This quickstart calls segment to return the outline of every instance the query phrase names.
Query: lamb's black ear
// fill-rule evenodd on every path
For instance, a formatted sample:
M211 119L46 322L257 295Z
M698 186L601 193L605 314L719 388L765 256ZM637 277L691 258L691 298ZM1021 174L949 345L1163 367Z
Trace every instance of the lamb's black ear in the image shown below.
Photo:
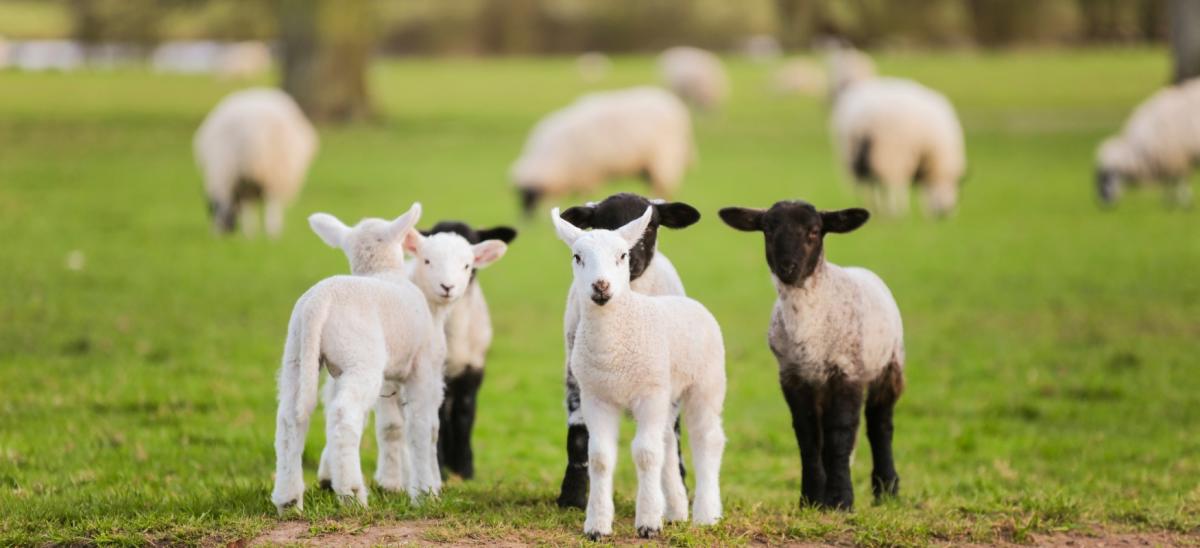
M760 209L733 207L726 207L719 210L719 215L726 224L735 229L743 231L762 231L761 224L765 211Z
M679 202L673 203L656 203L654 206L659 215L659 225L675 229L684 228L693 224L699 221L701 217L700 212L693 207L685 203Z
M851 208L842 210L821 212L823 231L826 233L845 233L853 231L863 225L869 218L869 213L866 209L858 208Z
M423 236L428 237L435 233L431 230L418 230L419 233Z
M588 229L593 228L593 219L595 211L595 206L574 206L560 213L560 217L575 226L581 229Z
M518 232L513 228L506 226L499 226L489 229L485 229L476 231L480 241L493 240L500 240L507 244L512 242L517 236Z

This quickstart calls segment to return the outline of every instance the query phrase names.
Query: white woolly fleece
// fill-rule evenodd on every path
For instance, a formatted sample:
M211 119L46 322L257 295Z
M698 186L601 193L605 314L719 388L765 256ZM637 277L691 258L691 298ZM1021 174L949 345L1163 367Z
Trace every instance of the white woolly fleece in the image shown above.
M1100 167L1119 173L1133 182L1156 180L1171 182L1185 177L1192 171L1195 159L1200 157L1200 98L1200 79L1194 79L1178 85L1162 89L1140 104L1133 112L1119 135L1105 140L1097 150L1097 162Z
M720 107L729 95L730 83L722 62L719 57L708 51L692 47L673 47L664 51L659 57L658 62L664 84L686 102L705 110L712 110Z
M667 198L676 190L692 158L693 143L690 115L685 105L667 91L653 87L637 87L624 90L594 93L583 96L574 103L543 118L532 131L521 154L510 171L512 182L519 188L540 190L549 195L589 192L612 178L648 173L654 194Z

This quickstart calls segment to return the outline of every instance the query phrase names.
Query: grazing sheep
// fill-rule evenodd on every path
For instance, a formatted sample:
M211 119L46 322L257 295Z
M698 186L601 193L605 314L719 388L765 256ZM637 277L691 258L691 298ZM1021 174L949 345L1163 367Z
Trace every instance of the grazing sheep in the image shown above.
M42 71L55 71L68 72L76 70L82 67L86 60L86 50L80 43L66 40L29 40L31 41L16 42L13 47L10 61L12 65L23 71L37 72Z
M656 195L667 198L677 189L693 155L691 119L686 106L670 93L656 87L635 87L623 90L587 94L569 106L546 116L533 129L520 156L511 168L511 179L520 192L521 205L526 216L530 216L543 197L590 191L612 178L639 175L645 178Z
M908 214L910 186L914 183L922 188L925 209L928 214L940 217L950 214L956 206L960 181L966 171L966 161L963 131L953 107L943 95L913 81L901 79L863 77L859 67L833 71L832 79L836 87L831 124L841 163L850 173L871 209L892 216ZM855 60L857 52L842 52L838 54ZM843 63L850 67L857 67L861 62Z
M277 89L254 88L233 93L222 100L205 119L195 135L194 144L195 157L204 177L204 185L215 229L219 232L230 232L235 228L240 215L244 232L253 232L256 219L249 206L251 201L262 201L265 227L268 236L277 237L283 228L283 207L298 194L317 147L317 134L291 96Z
M1139 105L1130 117L1119 135L1108 138L1098 148L1096 158L1096 182L1099 198L1105 204L1115 204L1126 184L1138 184L1149 181L1156 181L1164 187L1168 205L1186 206L1191 203L1192 193L1187 179L1200 155L1200 118L1196 115L1200 107L1200 79L1194 79L1159 91Z
M829 233L848 233L865 223L870 215L863 208L821 212L803 201L780 201L767 210L730 207L719 211L724 222L738 230L764 232L767 259L778 295L768 331L769 344L778 361L781 386L789 406L802 464L802 500L806 503L847 510L853 507L853 490L849 469L865 392L867 432L873 456L872 489L876 498L897 494L899 482L892 456L893 408L902 391L905 354L900 312L889 290L879 277L863 268L844 268L825 261L822 238Z
M742 52L751 60L758 63L767 63L779 59L782 55L783 49L778 39L771 35L765 34L760 34L747 37L742 44Z
M785 63L775 71L772 81L772 88L774 92L783 95L797 95L820 96L828 87L826 76L820 65L810 59L792 59Z
M577 69L582 80L586 83L597 83L605 79L611 70L612 63L608 56L600 52L585 52L577 57L576 62Z
M270 48L265 43L256 41L245 41L224 45L216 69L218 76L227 79L249 79L258 77L270 71L272 60Z
M674 402L681 402L692 446L696 485L692 522L704 526L720 520L719 469L725 440L720 423L726 385L723 342L719 325L703 305L684 296L645 296L630 289L630 253L644 237L654 215L654 208L648 206L641 217L615 231L597 230L586 232L561 218L556 207L551 215L559 238L573 250L573 293L580 316L569 363L581 389L581 410L590 435L588 447L590 485L584 532L592 540L611 533L614 514L612 486L617 450L619 422L623 411L631 412L638 426L632 446L638 479L635 525L640 537L649 538L661 531L663 520L681 521L687 518L687 493L675 462L677 440L670 428L676 413Z
M322 366L331 374L326 386L327 442L317 476L343 498L366 505L367 497L359 460L359 446L367 412L374 404L380 455L375 480L383 489L407 492L412 497L440 491L436 450L438 412L443 396L442 372L446 351L443 329L448 306L464 294L472 268L481 268L503 256L505 244L493 240L472 246L454 234L426 238L412 229L421 214L417 203L407 213L391 222L367 218L351 229L330 215L316 214L309 218L313 229L328 245L342 249L350 261L353 275L326 278L300 297L291 318L280 378L280 401L276 437L277 469L272 501L281 513L291 506L302 509L304 485L301 459L309 418L315 407L318 377ZM401 245L420 262L410 280L405 271Z
M724 102L729 94L730 83L721 60L711 52L691 47L674 47L666 50L659 56L659 65L664 84L681 98L698 109L709 111L719 108Z
M671 262L657 250L657 232L660 225L679 230L695 223L700 219L700 213L689 204L654 201L630 193L618 193L600 202L570 208L562 213L562 218L580 229L598 229L615 230L635 220L649 207L654 207L654 214L643 236L630 252L630 284L633 291L652 296L668 295L685 296L683 284ZM588 433L580 408L580 390L570 365L575 335L580 319L579 300L572 287L567 299L564 321L564 337L566 348L566 408L568 413L567 464L557 502L560 507L585 508L588 489ZM681 476L685 474L682 458L678 458ZM680 425L677 419L674 426L677 439Z
M825 48L827 52L827 61L829 69L829 94L831 101L836 101L837 96L843 91L853 85L875 78L877 74L877 70L873 61L869 56L859 50L838 45L832 45Z
M438 455L441 466L465 479L473 479L474 473L471 434L476 414L477 395L483 381L485 361L492 339L493 330L487 303L473 268L464 296L450 308L445 326L447 352L444 375L446 383L445 398L441 407ZM424 235L449 234L457 235L472 245L495 239L509 245L517 235L517 230L504 226L477 230L464 223L452 221L444 221L436 224Z

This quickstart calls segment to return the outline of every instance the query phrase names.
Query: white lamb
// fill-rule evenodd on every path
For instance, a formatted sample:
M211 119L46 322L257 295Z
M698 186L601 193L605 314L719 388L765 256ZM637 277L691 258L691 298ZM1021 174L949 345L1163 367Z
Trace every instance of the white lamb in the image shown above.
M629 89L587 94L572 104L543 118L532 131L521 154L512 167L510 175L521 195L522 207L527 216L532 214L542 197L589 192L610 179L638 175L645 178L656 195L666 198L676 191L694 155L690 114L680 100L667 91L653 87L635 87Z
M640 218L616 231L602 230L584 231L559 217L557 208L551 213L558 236L573 250L574 290L581 315L570 362L581 389L581 410L590 435L588 451L590 488L584 531L592 539L611 534L614 510L612 487L620 417L625 410L632 413L638 428L631 446L639 480L635 522L639 536L647 538L660 532L663 520L680 521L687 518L687 496L675 460L674 402L681 401L692 445L696 484L692 522L703 525L716 523L721 515L719 468L725 441L721 426L721 413L725 392L724 349L719 325L703 305L685 297L643 295L629 289L629 254L649 226L655 210L648 207Z
M273 237L280 235L283 223L283 209L299 192L317 147L317 134L294 100L283 91L267 88L254 88L233 93L222 100L205 119L195 135L194 150L197 163L204 176L204 186L215 228L218 232L229 232L235 228L240 215L244 230L248 233L255 231L256 219L249 205L250 201L262 201L266 233Z
M714 110L720 107L728 97L730 88L729 80L721 60L713 53L693 47L675 47L665 50L659 57L659 66L664 84L688 103L702 110Z
M456 235L426 238L412 229L420 215L420 205L415 203L409 212L391 222L367 218L351 229L330 215L316 214L309 219L314 230L328 245L342 249L350 261L353 275L328 277L306 292L298 301L291 317L280 378L276 440L277 468L272 501L281 513L291 506L302 510L304 485L301 457L309 420L316 403L318 379L322 365L331 375L326 391L327 442L317 477L327 482L338 495L365 505L368 500L359 458L359 447L367 412L375 405L380 454L375 480L384 490L403 490L412 498L424 493L438 494L441 483L436 454L438 411L443 395L442 373L445 348L443 329L446 307L462 295L472 268L486 266L504 254L505 244L491 240L471 247ZM404 272L403 250L421 260L411 282Z
M631 290L647 295L666 295L685 296L684 286L672 263L657 248L657 236L660 225L678 230L696 223L700 218L700 213L690 205L681 202L669 203L659 200L651 201L641 196L628 193L618 193L598 202L570 208L562 212L561 218L581 229L598 229L615 230L639 218L647 207L654 207L655 213L643 236L629 253L629 273ZM557 503L561 507L574 507L582 509L586 507L588 487L588 448L589 438L580 407L580 388L571 370L570 359L581 314L582 301L572 286L567 298L564 320L564 338L566 350L565 395L568 429L566 448L568 458ZM683 460L679 458L680 476L684 474ZM674 429L678 439L679 423L676 419Z
M1192 194L1188 179L1200 152L1200 79L1194 79L1159 91L1139 105L1126 123L1121 134L1106 139L1097 150L1096 184L1099 197L1105 204L1112 204L1118 199L1125 185L1156 181L1165 188L1168 205L1186 206L1191 203Z
M899 482L892 456L893 408L903 389L905 353L901 315L889 289L879 277L863 268L844 268L825 261L822 238L829 233L845 233L856 229L870 218L866 210L819 211L803 201L779 201L768 210L731 207L720 210L721 219L734 229L764 233L767 259L778 295L768 331L769 344L778 362L781 386L792 413L792 421L801 454L803 503L845 510L853 508L854 495L850 475L850 462L865 397L867 432L873 456L872 489L876 499L897 494Z
M871 209L892 216L908 214L910 186L916 184L922 188L926 213L939 217L948 215L956 206L960 181L965 174L966 161L963 131L953 107L943 95L911 80L867 77L860 61L851 61L850 68L836 69L831 77L837 91L834 97L831 126L841 163L854 179Z

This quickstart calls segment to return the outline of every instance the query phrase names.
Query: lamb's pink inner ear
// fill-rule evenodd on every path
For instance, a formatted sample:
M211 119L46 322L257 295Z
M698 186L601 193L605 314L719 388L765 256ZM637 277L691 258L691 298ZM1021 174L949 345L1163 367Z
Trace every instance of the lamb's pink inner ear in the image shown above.
M402 245L403 249L410 254L416 255L424 239L424 237L415 229L410 229L405 235Z
M494 262L502 257L507 252L507 245L499 240L489 240L473 246L474 258L474 266L477 268L482 268Z

